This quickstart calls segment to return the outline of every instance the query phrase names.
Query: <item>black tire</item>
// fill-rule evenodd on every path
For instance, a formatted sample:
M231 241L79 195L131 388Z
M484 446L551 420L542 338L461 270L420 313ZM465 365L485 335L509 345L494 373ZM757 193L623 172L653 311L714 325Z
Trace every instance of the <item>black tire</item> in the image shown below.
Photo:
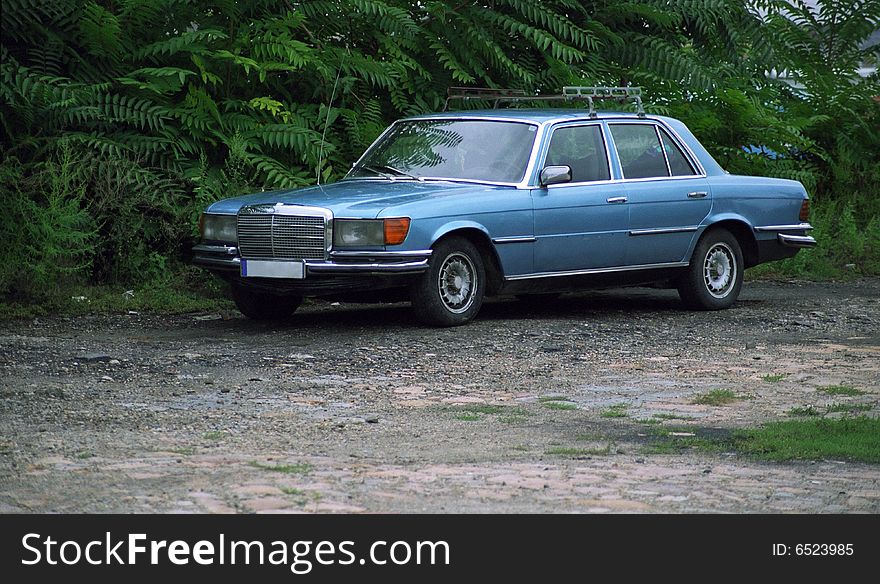
M249 318L262 321L275 320L283 320L289 318L301 304L303 297L291 295L279 295L239 285L232 285L232 296L235 303L240 312Z
M744 266L741 248L737 239L729 232L721 228L711 230L704 234L696 246L688 268L678 281L678 292L684 304L689 308L695 310L717 310L729 308L735 303L742 287Z
M428 270L413 284L410 293L412 305L418 319L428 325L446 327L462 325L473 320L482 306L486 281L484 264L479 250L469 241L463 237L452 236L439 242L434 246Z

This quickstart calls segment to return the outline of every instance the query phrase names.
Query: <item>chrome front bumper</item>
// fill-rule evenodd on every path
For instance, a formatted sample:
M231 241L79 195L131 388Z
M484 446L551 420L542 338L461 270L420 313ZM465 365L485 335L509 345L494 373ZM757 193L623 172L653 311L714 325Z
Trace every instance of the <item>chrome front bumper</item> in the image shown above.
M330 260L304 260L306 279L310 275L318 276L363 274L370 275L384 275L418 274L427 270L432 250L419 250L415 251L330 251ZM193 247L193 263L210 269L240 273L241 263L238 247L225 245L200 244Z

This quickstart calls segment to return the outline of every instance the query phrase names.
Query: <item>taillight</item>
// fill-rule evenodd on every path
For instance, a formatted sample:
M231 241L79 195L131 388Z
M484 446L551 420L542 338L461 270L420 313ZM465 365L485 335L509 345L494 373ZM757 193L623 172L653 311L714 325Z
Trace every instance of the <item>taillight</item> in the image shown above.
M810 206L809 199L804 199L801 206L799 216L799 220L802 222L808 222L809 218L810 210Z
M409 230L410 222L410 218L386 218L384 221L384 237L386 245L398 245L404 242Z

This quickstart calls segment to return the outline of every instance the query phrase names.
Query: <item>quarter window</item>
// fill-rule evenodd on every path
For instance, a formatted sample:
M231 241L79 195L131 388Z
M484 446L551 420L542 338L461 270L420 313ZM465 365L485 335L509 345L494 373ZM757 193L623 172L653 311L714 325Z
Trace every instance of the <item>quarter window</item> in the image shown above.
M610 171L600 125L589 125L558 128L553 133L548 150L545 165L568 165L572 170L572 182L586 182L606 180L610 180Z
M673 176L691 176L697 174L677 144L665 130L660 128L664 149L666 153L670 169Z
M667 165L655 126L651 124L612 124L611 130L622 168L623 174L625 179L664 177L669 176Z

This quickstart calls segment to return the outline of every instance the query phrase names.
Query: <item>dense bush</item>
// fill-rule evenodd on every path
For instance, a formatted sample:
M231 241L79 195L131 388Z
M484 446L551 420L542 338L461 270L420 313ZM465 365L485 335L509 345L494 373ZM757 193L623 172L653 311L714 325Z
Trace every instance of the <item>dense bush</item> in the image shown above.
M0 217L0 295L39 298L72 281L134 285L161 280L182 261L194 235L198 212L210 201L251 190L294 187L337 178L389 122L401 116L439 109L450 85L504 86L547 92L568 84L642 85L654 111L683 118L724 166L733 172L790 177L803 181L815 197L819 230L836 241L852 231L853 245L801 255L785 269L829 275L852 262L863 272L877 272L877 228L880 215L880 129L878 76L863 80L854 73L859 64L877 62L877 48L864 45L880 21L880 0L819 2L821 13L797 1L693 0L584 1L488 0L480 2L379 0L208 2L201 0L8 0L2 11L0 189L5 212ZM786 71L787 82L767 73ZM743 146L762 147L764 152L747 152Z

